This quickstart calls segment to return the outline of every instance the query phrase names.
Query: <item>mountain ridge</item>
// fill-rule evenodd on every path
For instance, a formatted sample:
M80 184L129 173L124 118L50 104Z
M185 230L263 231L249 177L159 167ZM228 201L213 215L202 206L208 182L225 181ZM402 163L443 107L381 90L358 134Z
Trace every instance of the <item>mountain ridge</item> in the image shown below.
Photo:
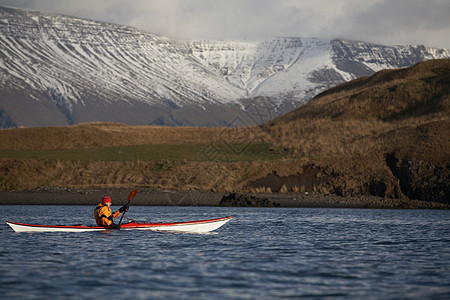
M450 56L450 50L419 46L386 46L354 41L305 38L279 38L242 41L188 41L174 40L153 34L131 27L33 11L0 7L0 48L2 60L0 64L1 86L0 124L4 127L62 126L97 121L121 122L132 125L153 124L176 126L233 126L235 117L247 125L255 125L253 115L248 111L249 105L259 110L269 110L271 118L279 116L303 104L320 92L337 84L387 68L406 67L422 60ZM262 107L257 100L259 96L267 100Z

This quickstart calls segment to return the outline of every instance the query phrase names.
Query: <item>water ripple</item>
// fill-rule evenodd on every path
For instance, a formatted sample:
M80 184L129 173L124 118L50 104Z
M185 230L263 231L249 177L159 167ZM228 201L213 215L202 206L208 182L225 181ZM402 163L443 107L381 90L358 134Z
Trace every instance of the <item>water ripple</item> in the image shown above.
M352 299L357 298L450 299L450 213L446 211L321 209L288 209L185 207L135 207L128 212L134 219L189 220L232 215L236 217L212 235L176 234L168 232L120 231L81 233L13 233L4 222L0 227L2 245L0 249L0 292L5 299L39 299L57 298L72 299L91 299L106 291L118 298L157 299L216 299L329 298ZM92 207L3 206L0 214L3 219L37 223L64 224L64 217L71 214L91 216Z

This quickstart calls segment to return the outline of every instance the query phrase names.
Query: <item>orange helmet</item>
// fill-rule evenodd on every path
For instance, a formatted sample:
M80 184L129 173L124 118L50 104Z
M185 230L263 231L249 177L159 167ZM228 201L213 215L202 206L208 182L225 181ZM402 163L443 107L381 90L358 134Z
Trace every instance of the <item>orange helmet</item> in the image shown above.
M109 196L105 195L106 196L103 196L102 200L102 204L107 204L105 203L111 202L111 198Z

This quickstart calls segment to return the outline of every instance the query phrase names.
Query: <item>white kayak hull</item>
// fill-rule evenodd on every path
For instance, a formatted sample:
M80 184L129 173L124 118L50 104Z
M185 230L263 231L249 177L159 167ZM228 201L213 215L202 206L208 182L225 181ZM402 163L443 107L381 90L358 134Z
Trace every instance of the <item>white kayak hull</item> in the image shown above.
M206 220L184 222L168 223L158 223L132 222L126 223L121 225L121 230L145 230L162 231L183 232L202 233L214 231L222 226L233 218L232 216L222 218ZM76 225L72 226L58 225L44 225L30 224L7 221L5 222L16 232L80 232L99 231L112 230L112 228L101 227L97 226L88 226Z

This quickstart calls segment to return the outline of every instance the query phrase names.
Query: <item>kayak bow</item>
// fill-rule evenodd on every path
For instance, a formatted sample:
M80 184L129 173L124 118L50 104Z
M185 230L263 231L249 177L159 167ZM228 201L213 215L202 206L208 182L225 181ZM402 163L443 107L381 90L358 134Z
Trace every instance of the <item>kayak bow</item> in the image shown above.
M216 219L192 221L187 222L165 223L130 222L121 225L121 230L146 230L163 231L186 232L203 233L212 231L217 229L232 219L234 217L230 216ZM111 230L111 228L96 226L91 226L75 225L71 226L57 225L45 225L29 224L6 221L6 222L15 232L77 232L98 231Z

